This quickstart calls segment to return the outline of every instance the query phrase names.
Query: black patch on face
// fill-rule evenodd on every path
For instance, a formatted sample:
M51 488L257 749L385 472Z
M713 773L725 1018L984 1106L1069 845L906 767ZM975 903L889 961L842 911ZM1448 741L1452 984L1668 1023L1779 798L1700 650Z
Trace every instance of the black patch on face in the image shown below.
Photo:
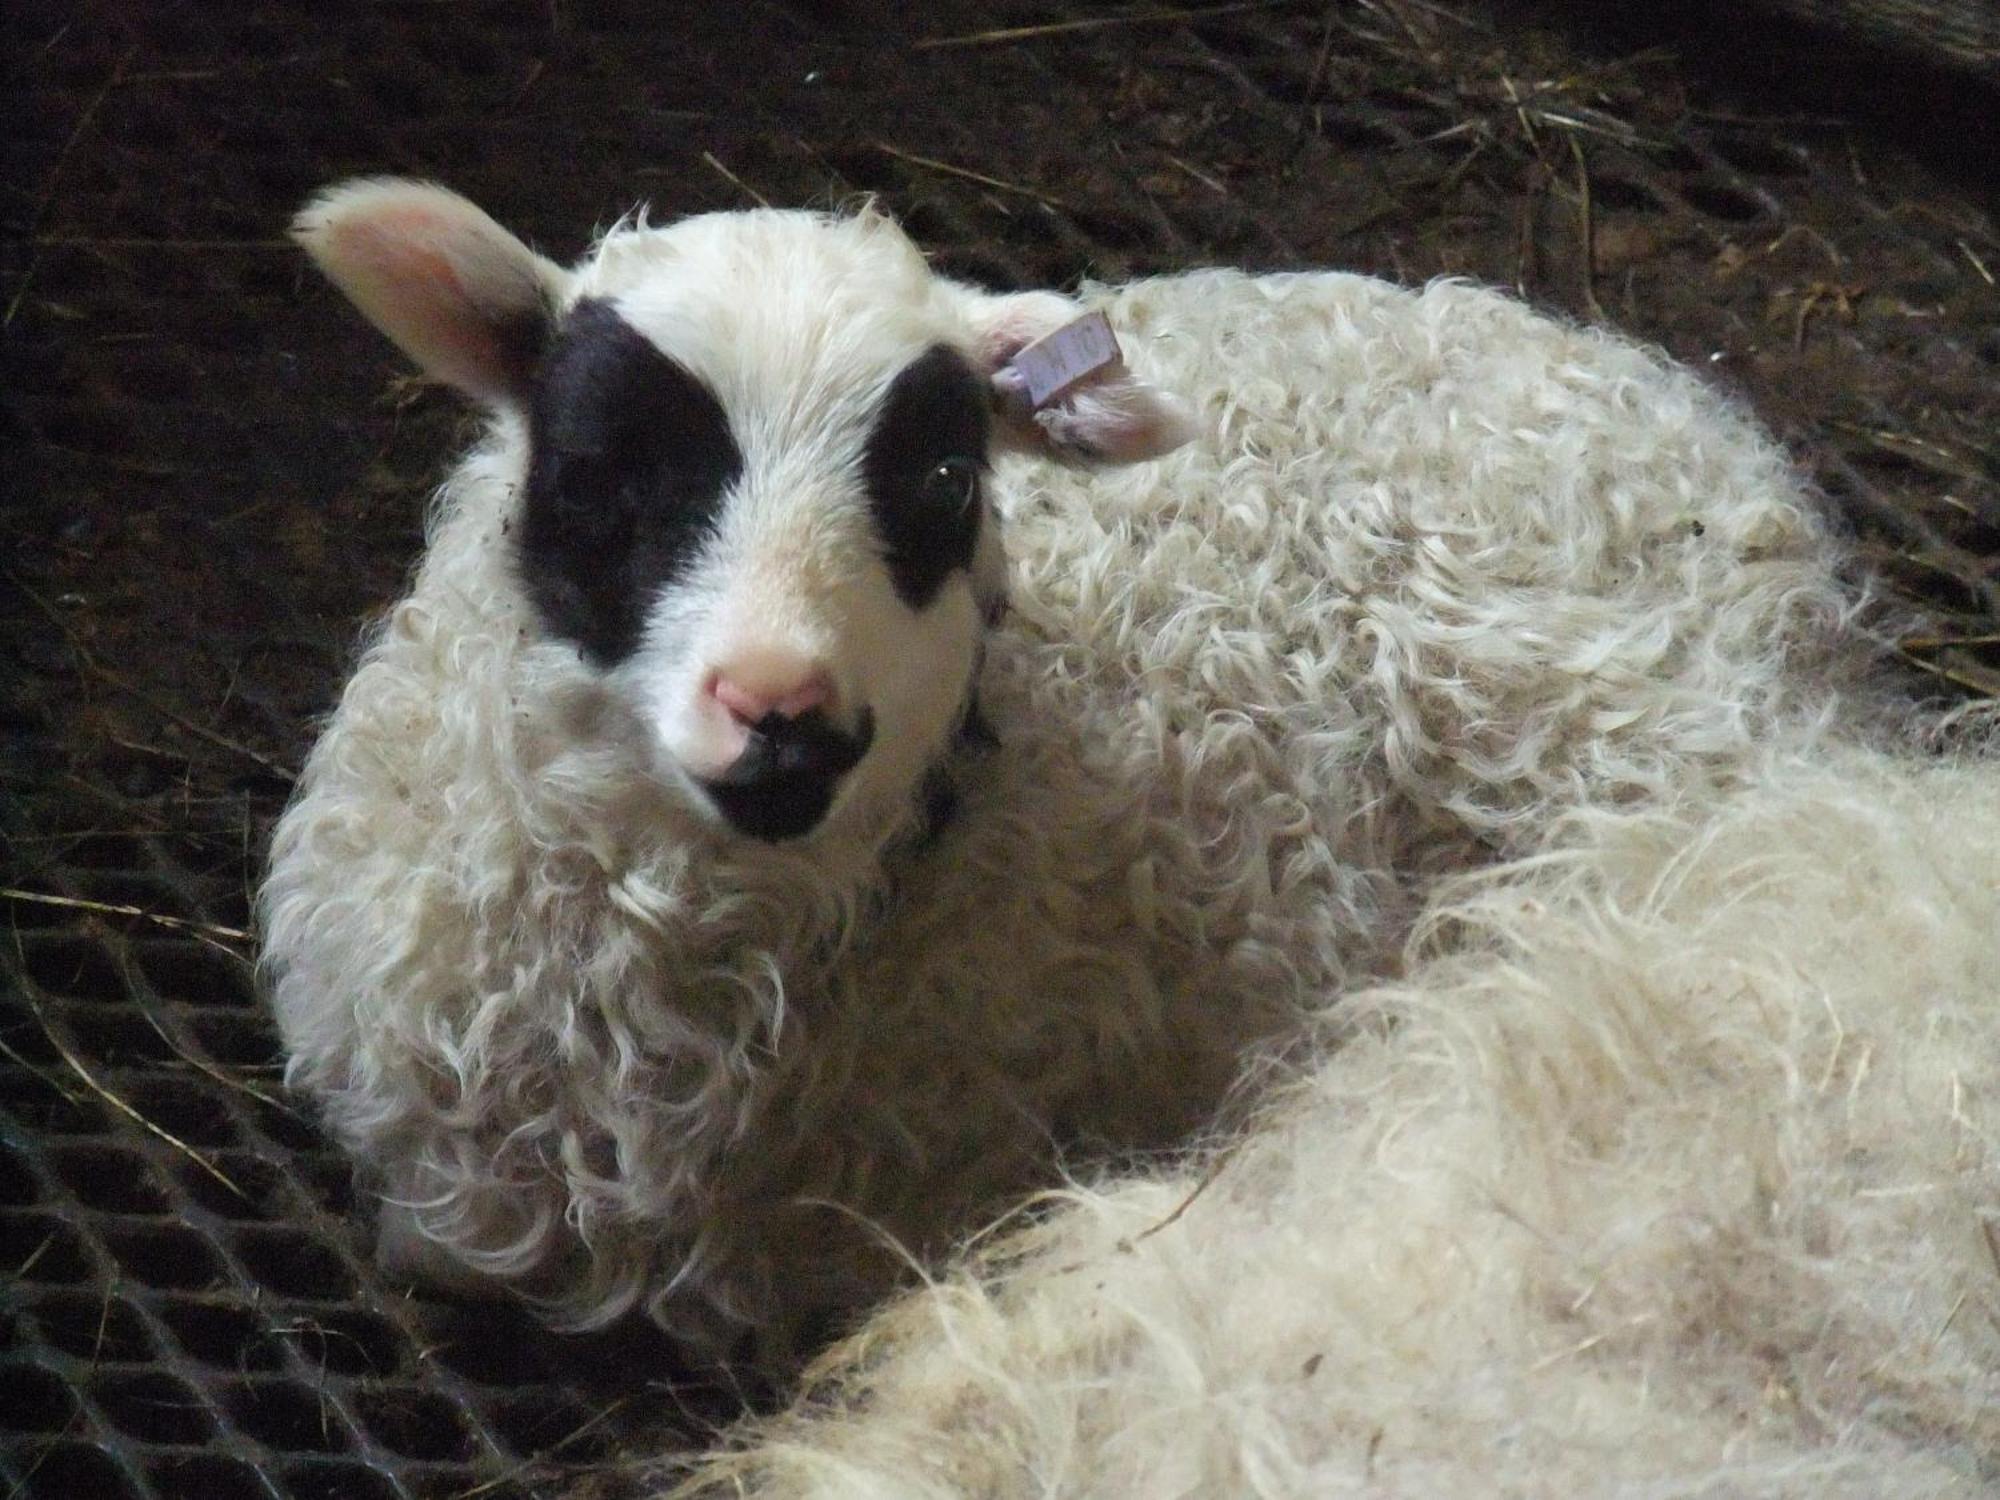
M989 417L985 387L966 361L950 348L937 345L899 372L886 392L865 449L863 475L893 584L900 599L914 610L928 605L952 570L971 568L983 509L979 493L987 452Z
M647 609L663 585L679 577L714 526L725 492L741 473L744 461L714 392L625 322L608 303L590 299L576 305L562 324L542 362L529 404L530 462L518 558L528 592L550 632L572 641L599 668L614 665L637 648Z

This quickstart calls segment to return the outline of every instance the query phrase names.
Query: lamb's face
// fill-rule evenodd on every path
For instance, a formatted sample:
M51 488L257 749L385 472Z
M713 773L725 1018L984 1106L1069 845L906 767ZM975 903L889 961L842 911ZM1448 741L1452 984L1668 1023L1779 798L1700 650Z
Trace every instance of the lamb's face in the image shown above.
M846 218L777 211L702 216L663 229L619 228L574 272L543 261L467 201L428 185L386 181L343 185L310 204L295 227L302 244L361 309L433 373L520 421L528 443L527 482L509 559L546 635L570 646L641 727L652 770L716 825L762 840L796 839L843 824L879 830L907 808L969 709L983 630L1000 605L1002 567L994 517L982 490L994 437L1074 460L1117 462L1154 456L1192 435L1183 411L1114 361L1029 409L1008 360L1079 310L1053 294L988 297L936 278L896 226L872 212Z
M906 803L966 713L984 622L998 605L998 543L982 490L991 427L988 387L962 347L965 331L914 250L884 221L825 221L800 215L731 215L615 235L583 271L537 370L529 403L530 468L516 563L547 631L573 644L652 733L657 766L704 811L759 839L797 838L846 813Z

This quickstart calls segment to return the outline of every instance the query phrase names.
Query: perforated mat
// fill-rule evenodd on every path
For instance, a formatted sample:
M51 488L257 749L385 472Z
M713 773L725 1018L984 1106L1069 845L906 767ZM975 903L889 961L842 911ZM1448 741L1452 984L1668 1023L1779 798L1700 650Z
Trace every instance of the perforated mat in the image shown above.
M1388 0L1100 11L953 2L892 22L864 5L681 7L432 0L352 5L27 2L7 8L5 187L5 515L0 977L0 1492L65 1497L518 1497L613 1473L621 1450L695 1442L734 1398L678 1380L670 1352L644 1333L559 1339L517 1314L414 1296L371 1272L344 1164L280 1091L273 1034L250 985L247 899L265 836L366 614L388 600L418 547L422 500L468 423L304 271L281 226L311 188L347 173L388 171L440 177L562 257L641 197L656 213L878 194L954 273L1002 284L1061 284L1213 262L1473 276L1649 337L1749 398L1853 518L1891 593L1932 615L1896 642L1919 688L1949 695L2000 688L1999 252L1984 163L1948 169L1936 138L1977 116L1901 73L1903 132L1839 116L1785 67L1713 73L1695 41L1578 34L1553 10Z

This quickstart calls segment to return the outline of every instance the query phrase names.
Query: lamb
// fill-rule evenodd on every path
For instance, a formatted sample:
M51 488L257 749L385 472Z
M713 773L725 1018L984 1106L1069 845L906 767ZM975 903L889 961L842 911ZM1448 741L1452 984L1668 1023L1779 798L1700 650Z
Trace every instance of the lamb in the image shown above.
M383 1200L377 1250L399 1272L522 1295L571 1326L642 1310L704 1352L782 1360L1057 1170L1160 1150L1251 1106L1242 1081L1333 1023L1336 995L1398 973L1411 927L1439 879L1561 846L1582 812L1690 805L1737 788L1770 748L1827 734L1856 596L1838 580L1839 547L1779 451L1725 402L1654 354L1458 283L1407 291L1353 275L1202 272L1065 296L983 293L939 277L885 216L767 211L619 224L570 270L539 257L468 202L429 185L378 180L335 188L301 214L298 236L325 271L406 353L489 409L488 434L442 489L412 589L374 633L276 831L260 906L266 980L298 1088L311 1095ZM1126 357L1038 409L1020 397L1016 356L1089 305L1120 331Z

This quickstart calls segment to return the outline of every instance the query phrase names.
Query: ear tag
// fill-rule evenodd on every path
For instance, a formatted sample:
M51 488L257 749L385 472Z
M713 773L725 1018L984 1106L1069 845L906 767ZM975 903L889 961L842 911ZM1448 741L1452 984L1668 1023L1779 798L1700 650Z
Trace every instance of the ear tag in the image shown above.
M1075 387L1122 366L1122 350L1105 314L1094 310L1066 324L1015 354L994 377L995 383L1009 399L1024 403L1030 411L1042 411Z

